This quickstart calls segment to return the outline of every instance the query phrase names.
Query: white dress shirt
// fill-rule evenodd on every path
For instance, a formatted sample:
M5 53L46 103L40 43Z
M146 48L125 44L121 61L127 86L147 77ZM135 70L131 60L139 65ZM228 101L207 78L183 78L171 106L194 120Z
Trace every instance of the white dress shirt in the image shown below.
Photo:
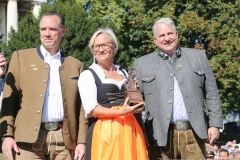
M188 116L186 110L186 109L182 95L181 91L179 87L178 82L175 76L174 77L174 95L173 100L174 98L173 105L173 106L171 118L171 122L184 121L188 121ZM176 52L174 53L172 58L170 57L166 54L160 51L160 55L161 54L165 56L168 56L170 60L174 61L173 60L173 58L176 58Z
M97 100L97 87L95 83L95 80L92 74L89 70L86 70L81 73L78 81L78 85L81 98L82 102L85 111L85 115L87 118L87 114L88 114L99 104ZM92 64L89 68L92 68L96 73L100 79L102 83L111 83L117 85L119 88L120 89L124 83L126 79L125 77L121 82L117 82L116 80L110 78L106 78L104 72L100 67L100 66L96 64ZM124 74L119 70L119 66L117 65L113 65L117 70L118 74L122 75L124 78ZM124 71L126 74L127 75L126 71L124 69Z
M40 49L44 58L44 61L49 64L49 68L50 70L48 80L47 88L44 101L42 118L42 122L48 122L53 121L58 122L63 120L64 113L63 108L63 104L61 86L59 71L59 68L61 64L61 60L60 49L58 51L54 56L51 56L51 55L41 44Z

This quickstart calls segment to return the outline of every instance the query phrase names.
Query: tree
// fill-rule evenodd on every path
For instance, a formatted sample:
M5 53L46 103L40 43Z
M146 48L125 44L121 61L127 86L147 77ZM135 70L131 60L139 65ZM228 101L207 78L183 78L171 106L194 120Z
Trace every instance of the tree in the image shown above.
M184 47L195 48L205 50L208 55L212 68L216 78L221 98L222 105L225 112L228 110L237 109L240 105L239 93L240 91L240 76L239 69L240 71L239 36L240 29L239 24L239 15L240 10L239 8L240 0L175 0L171 1L165 0L105 0L98 1L86 0L76 0L79 4L84 6L91 17L96 17L106 19L110 22L114 22L116 27L115 30L120 43L120 50L116 57L116 62L122 66L128 68L130 68L135 58L149 53L157 49L156 48L152 40L152 33L151 29L153 22L162 17L170 17L175 21L179 35L179 44Z
M222 105L224 111L236 109L240 106L240 101L239 97L240 93L240 72L240 49L239 45L240 39L240 25L239 21L240 9L240 0L171 0L97 0L62 0L56 0L53 6L46 5L42 7L42 12L49 10L56 10L63 14L66 18L67 34L64 38L61 44L62 50L77 58L84 62L86 67L92 63L92 56L87 46L90 38L96 28L107 26L112 28L116 34L119 41L119 50L115 57L114 62L127 69L131 68L134 59L149 53L157 49L154 43L151 28L154 22L161 17L170 17L174 20L178 30L180 46L205 50L209 58L212 69L216 78L221 98ZM31 47L35 47L40 44L38 32L38 26L39 20L35 20L30 12L19 24L19 32L11 31L10 41L4 51L10 55L14 50ZM77 5L72 5L75 1Z
M84 62L84 66L87 67L92 63L93 57L88 46L88 44L93 32L98 28L106 23L98 19L94 18L89 19L87 14L84 9L79 5L73 5L68 2L56 2L51 6L47 4L43 5L40 13L40 17L37 19L35 19L31 11L19 22L18 33L12 29L9 35L10 39L7 44L4 45L4 50L9 60L13 51L21 49L36 47L40 45L39 30L39 24L40 18L43 13L47 11L54 11L58 12L64 16L65 20L65 25L67 29L67 34L63 38L60 45L61 51L62 51Z

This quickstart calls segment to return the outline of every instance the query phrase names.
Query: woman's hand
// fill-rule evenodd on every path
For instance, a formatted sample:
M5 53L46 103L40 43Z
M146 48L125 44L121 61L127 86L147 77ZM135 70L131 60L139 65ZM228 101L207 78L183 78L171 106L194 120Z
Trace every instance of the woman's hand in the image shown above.
M125 101L121 109L121 115L125 115L131 113L138 113L142 112L143 108L144 110L144 104L143 106L144 102L139 103L133 106L129 106L128 103L129 98L128 96L125 100Z

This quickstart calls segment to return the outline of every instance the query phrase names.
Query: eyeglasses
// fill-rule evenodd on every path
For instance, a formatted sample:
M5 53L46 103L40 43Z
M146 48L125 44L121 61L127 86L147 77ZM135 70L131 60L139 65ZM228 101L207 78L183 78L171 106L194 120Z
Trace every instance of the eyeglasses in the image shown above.
M111 46L111 45L115 45L114 44L110 42L107 42L105 43L93 45L91 47L93 51L98 51L100 48L100 46L105 50L109 49Z

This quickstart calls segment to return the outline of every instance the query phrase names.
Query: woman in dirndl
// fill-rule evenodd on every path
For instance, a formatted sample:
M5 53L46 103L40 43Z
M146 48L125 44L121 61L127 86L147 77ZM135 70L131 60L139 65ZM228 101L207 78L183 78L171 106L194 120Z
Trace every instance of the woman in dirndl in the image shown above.
M143 109L143 103L140 103L133 106L128 106L128 98L124 99L125 88L124 83L128 75L126 71L115 64L113 64L113 59L118 49L118 43L114 32L109 28L104 28L96 31L91 38L89 46L93 55L97 62L92 64L89 69L82 72L78 81L78 85L83 106L84 107L86 116L89 120L89 128L86 141L86 150L84 160L148 160L146 146L142 130L139 124L141 124L141 113Z

